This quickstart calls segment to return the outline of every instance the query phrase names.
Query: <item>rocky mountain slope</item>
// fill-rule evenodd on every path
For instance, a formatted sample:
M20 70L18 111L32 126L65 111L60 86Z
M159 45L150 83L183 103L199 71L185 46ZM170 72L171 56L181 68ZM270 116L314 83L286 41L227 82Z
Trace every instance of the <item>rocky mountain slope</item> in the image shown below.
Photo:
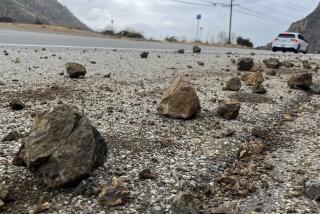
M291 25L288 31L295 32L299 32L303 34L309 42L310 46L310 51L315 51L319 52L320 50L320 3L317 8L309 15L305 18Z
M0 9L0 21L10 22L27 23L36 23L40 24L41 23L46 24L59 25L68 27L84 29L88 29L88 27L79 20L65 7L56 0L1 0Z

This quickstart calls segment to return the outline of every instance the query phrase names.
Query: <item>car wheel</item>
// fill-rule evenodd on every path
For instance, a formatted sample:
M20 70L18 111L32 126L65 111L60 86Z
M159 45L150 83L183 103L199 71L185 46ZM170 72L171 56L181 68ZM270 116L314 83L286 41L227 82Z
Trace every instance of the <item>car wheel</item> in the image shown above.
M307 54L308 52L308 46L307 48L303 53L303 54Z
M300 44L294 52L297 54L300 52Z
M277 48L273 47L272 50L274 52L278 51L277 50Z

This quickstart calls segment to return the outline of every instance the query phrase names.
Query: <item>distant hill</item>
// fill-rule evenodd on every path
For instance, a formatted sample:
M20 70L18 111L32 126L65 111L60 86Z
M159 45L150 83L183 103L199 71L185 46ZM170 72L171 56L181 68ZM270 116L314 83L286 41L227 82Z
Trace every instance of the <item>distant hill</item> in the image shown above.
M89 28L74 16L66 7L61 4L56 0L0 0L0 22L15 22L19 23L40 24L58 25L68 27L88 30Z
M305 18L297 22L293 23L290 27L288 31L293 32L299 32L303 34L308 41L310 45L310 51L315 52L320 52L320 3L315 10L309 15Z

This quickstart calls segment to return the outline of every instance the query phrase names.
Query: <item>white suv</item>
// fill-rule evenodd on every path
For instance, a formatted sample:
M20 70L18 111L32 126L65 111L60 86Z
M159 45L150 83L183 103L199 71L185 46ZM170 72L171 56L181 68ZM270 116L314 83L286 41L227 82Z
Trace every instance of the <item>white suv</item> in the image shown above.
M308 49L309 45L306 39L299 33L290 32L286 32L278 35L278 37L273 40L272 46L272 50L273 52L280 51L286 52L287 51L291 51L296 53L303 52L305 55L308 51Z

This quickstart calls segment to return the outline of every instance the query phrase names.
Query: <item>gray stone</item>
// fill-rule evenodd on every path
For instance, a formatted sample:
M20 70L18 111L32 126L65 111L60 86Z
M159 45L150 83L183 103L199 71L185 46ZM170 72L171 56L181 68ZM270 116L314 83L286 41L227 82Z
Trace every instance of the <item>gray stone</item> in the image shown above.
M201 53L201 48L196 45L194 45L193 48L193 53Z
M238 70L243 71L249 71L253 68L254 64L254 62L253 58L247 57L243 57L239 58L237 62L237 66Z
M307 181L305 184L305 193L309 198L319 201L320 199L320 181Z
M65 68L66 66L67 74L68 74L70 78L80 78L85 76L87 72L85 67L83 65L76 63L66 63Z
M279 60L276 58L271 58L267 59L263 60L263 61L267 68L273 69L277 69L279 68L281 64Z
M223 90L230 91L239 91L241 88L242 84L240 78L236 77L234 77L227 81L226 85L223 89Z
M193 194L189 193L183 193L181 194L175 198L171 206L171 213L174 214L198 214L200 205L199 201Z
M24 141L19 151L16 155L13 164L20 166L26 166L30 169L39 173L48 187L60 187L77 183L89 176L93 169L103 165L107 156L107 146L105 140L91 123L87 117L75 107L64 105L59 105L41 114L37 115L31 131L29 135Z

